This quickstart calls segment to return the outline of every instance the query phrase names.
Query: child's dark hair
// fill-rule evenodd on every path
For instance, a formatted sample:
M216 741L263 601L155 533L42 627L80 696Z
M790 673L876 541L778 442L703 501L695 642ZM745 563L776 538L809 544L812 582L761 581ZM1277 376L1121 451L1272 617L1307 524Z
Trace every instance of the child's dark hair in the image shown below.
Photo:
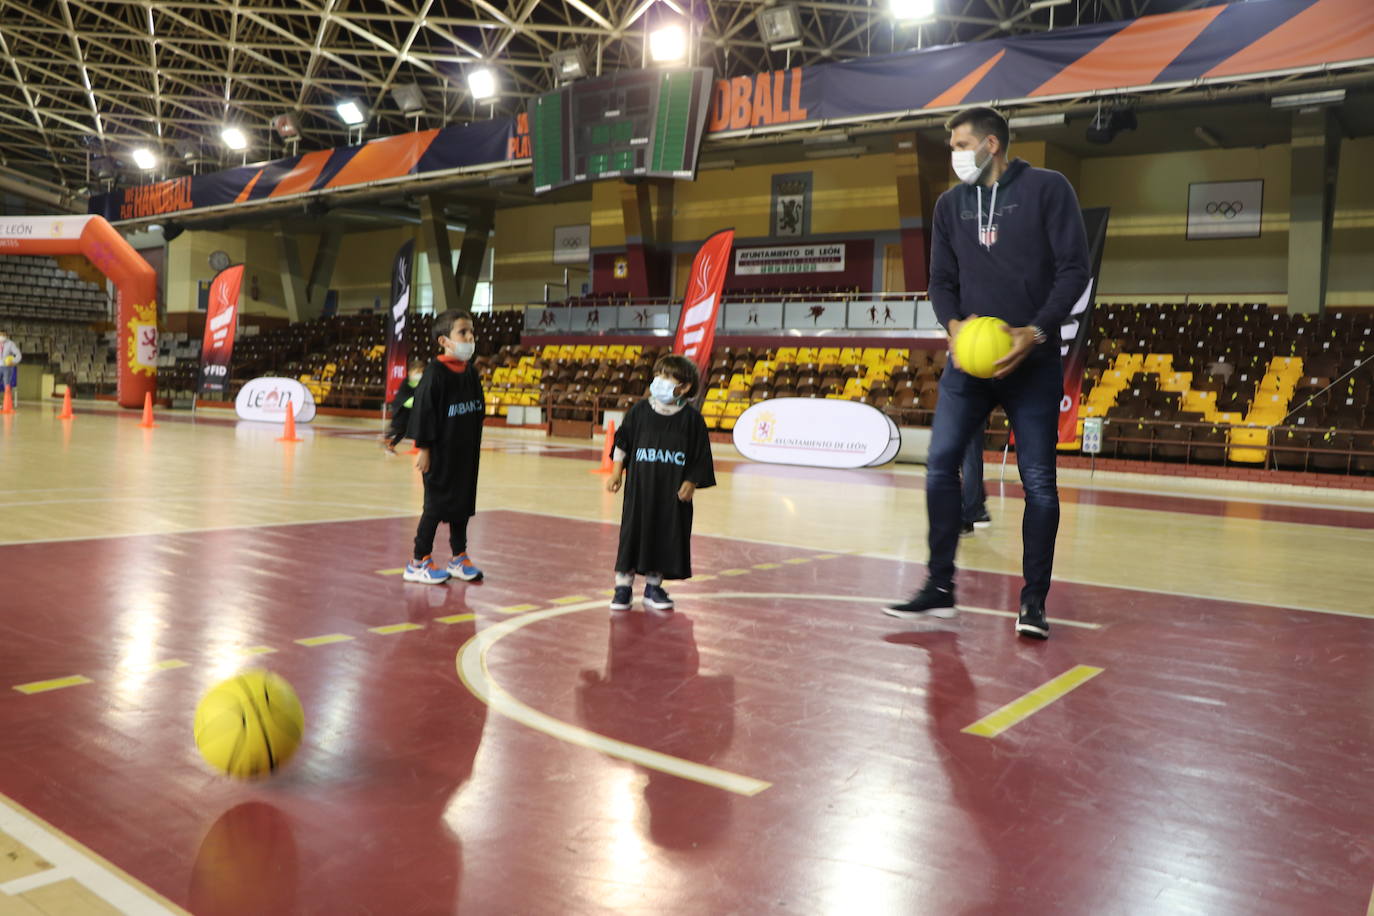
M471 323L473 319L471 314L465 310L451 309L443 312L436 316L433 323L432 332L436 345L441 337L451 337L453 328L457 321L465 319Z
M428 364L424 358L418 357L412 357L408 362L408 366L409 370L422 370L426 368Z
M698 368L695 363L686 357L679 354L671 354L662 357L654 364L654 375L667 375L676 380L679 384L686 383L690 386L681 398L689 400L697 394L700 381L700 376Z

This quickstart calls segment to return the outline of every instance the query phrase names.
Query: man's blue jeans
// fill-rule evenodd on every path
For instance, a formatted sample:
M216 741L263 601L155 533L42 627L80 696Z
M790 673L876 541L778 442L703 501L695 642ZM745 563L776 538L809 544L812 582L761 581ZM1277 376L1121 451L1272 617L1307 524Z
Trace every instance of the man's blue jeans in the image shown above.
M1003 379L978 379L950 366L943 372L927 464L926 484L930 557L928 567L931 584L952 588L962 512L960 468L971 438L982 433L991 410L1000 403L1011 422L1025 502L1022 531L1024 584L1021 602L1043 601L1049 591L1059 516L1056 468L1059 405L1063 395L1062 371L1057 348L1051 344L1037 346L1011 375Z

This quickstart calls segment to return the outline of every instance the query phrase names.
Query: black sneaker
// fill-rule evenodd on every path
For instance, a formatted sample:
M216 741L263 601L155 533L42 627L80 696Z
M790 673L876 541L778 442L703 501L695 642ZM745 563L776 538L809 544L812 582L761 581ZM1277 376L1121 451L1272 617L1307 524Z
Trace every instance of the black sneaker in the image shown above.
M954 588L943 589L928 583L912 598L906 602L889 606L884 609L885 614L899 618L934 617L944 619L953 618L956 613Z
M1046 616L1043 601L1024 602L1020 610L1016 625L1017 635L1044 640L1049 638L1049 627Z
M968 537L973 535L975 531L975 522L965 522L961 524L960 537Z
M617 586L614 590L614 594L609 605L610 609L614 611L621 611L630 609L632 605L632 586Z
M979 528L988 527L992 524L992 520L985 506L972 518L972 524Z
M646 607L657 610L672 610L675 604L661 585L646 584L643 597L643 602Z

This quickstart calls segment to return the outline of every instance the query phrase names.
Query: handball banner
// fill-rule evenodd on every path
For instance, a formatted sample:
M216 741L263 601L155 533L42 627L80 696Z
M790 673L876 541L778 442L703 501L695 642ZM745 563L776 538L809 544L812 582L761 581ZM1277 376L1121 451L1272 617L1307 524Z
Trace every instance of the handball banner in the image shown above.
M414 241L407 241L397 252L392 272L390 307L387 323L386 352L385 403L390 404L396 395L407 376L410 346L410 333L408 324L414 245Z
M243 263L221 270L212 280L209 291L209 303L201 353L201 366L198 396L223 393L226 389L236 330L238 305L244 268Z
M995 101L1000 105L1126 92L1135 95L1238 81L1266 74L1296 75L1368 66L1374 58L1374 3L1369 0L1268 0L1211 6L1120 21L734 77L714 82L706 134L885 115L902 116L927 111L944 111ZM516 117L398 135L358 146L312 152L265 164L161 182L93 196L89 210L112 221L144 218L212 206L252 202L463 167L529 160L528 114Z

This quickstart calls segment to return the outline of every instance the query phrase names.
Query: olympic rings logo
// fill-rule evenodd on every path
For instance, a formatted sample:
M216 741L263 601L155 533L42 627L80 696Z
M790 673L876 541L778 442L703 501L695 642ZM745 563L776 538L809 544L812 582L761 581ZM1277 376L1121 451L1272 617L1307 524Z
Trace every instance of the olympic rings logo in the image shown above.
M1210 215L1220 218L1233 219L1243 212L1244 206L1241 201L1214 201L1206 204L1206 212Z

